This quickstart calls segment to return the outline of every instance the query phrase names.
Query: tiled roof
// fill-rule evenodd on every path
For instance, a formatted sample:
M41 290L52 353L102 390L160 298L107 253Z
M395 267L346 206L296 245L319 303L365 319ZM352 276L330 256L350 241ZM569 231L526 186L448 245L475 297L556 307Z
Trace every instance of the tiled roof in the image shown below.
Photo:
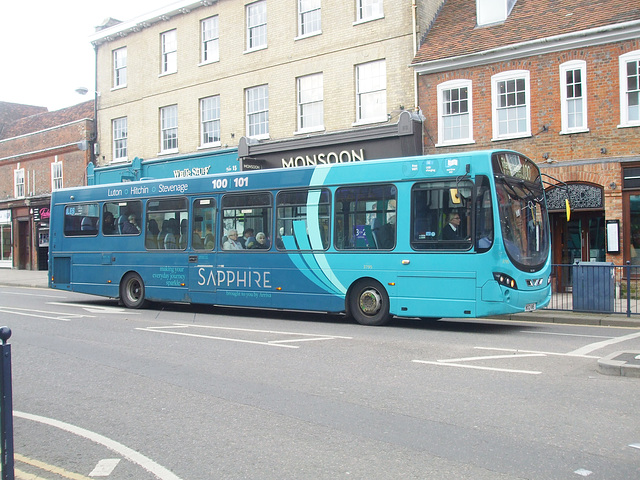
M0 132L0 140L16 137L62 125L86 118L93 119L94 115L93 100L91 100L74 106L50 112L41 113L22 118L8 124Z
M508 18L503 23L480 27L476 27L476 0L446 0L430 29L425 36L424 41L414 59L413 64L454 57L480 52L507 45L529 41L637 20L640 20L640 0L517 0Z
M47 112L47 108L45 107L22 104L0 101L0 125L5 125L21 118L33 115L40 113Z

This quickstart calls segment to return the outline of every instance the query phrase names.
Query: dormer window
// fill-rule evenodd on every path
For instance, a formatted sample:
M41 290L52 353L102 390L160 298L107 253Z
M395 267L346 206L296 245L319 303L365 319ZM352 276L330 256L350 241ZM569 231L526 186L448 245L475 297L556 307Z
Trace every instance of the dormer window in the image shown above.
M512 9L516 2L516 0L476 0L477 26L483 26L503 22L507 19Z

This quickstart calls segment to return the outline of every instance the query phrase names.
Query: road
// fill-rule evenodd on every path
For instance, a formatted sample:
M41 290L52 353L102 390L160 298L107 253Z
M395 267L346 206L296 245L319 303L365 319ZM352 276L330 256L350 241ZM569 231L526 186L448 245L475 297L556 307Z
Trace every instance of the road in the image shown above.
M14 435L17 478L80 478L189 480L212 479L577 479L640 479L640 379L598 374L597 359L615 351L640 350L640 329L486 321L434 321L397 320L385 327L363 327L337 316L164 304L137 311L123 309L116 301L53 290L0 287L0 323L12 328Z

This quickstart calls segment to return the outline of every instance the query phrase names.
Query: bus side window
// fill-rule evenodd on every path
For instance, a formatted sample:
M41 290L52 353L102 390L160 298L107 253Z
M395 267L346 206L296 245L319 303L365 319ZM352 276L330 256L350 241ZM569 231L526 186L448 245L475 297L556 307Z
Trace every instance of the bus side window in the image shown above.
M203 198L194 201L193 212L193 224L191 229L192 233L192 248L196 250L213 250L215 247L215 240L216 222L216 217L217 211L215 198Z
M268 192L258 192L249 194L227 194L222 197L221 206L222 219L220 241L219 245L223 250L232 251L260 251L255 246L255 233L262 232L268 240L271 236L272 224L272 195ZM239 238L244 237L244 244ZM229 233L233 234L231 239Z
M491 191L489 181L487 177L484 176L477 178L476 207L476 232L475 241L476 251L481 252L489 250L493 244L494 233L493 228L493 211Z
M142 210L142 201L134 201L107 202L103 205L102 228L103 235L138 235L142 232L140 226Z
M180 244L180 227L184 219L188 225L188 216L187 199L184 197L150 199L147 203L147 212L145 236L145 244L148 249L169 250L185 250ZM156 230L160 230L156 235Z
M96 203L69 205L65 206L64 233L65 236L94 236L98 234L99 205Z
M414 249L438 250L442 249L467 250L471 247L471 200L473 183L467 180L463 181L448 180L419 183L415 184L412 190L411 222L412 226L411 244Z
M396 243L396 201L397 191L395 185L386 184L382 185L369 185L354 187L341 187L336 190L336 200L334 244L337 250L356 249L393 249Z
M309 190L283 191L278 193L276 200L276 228L277 236L275 240L276 247L280 250L326 250L329 244L330 192L326 189L311 189Z

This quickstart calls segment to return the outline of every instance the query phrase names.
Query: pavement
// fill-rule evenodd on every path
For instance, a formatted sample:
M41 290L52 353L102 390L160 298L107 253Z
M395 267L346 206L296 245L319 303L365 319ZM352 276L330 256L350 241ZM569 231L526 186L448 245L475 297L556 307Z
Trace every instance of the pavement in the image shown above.
M633 315L628 317L624 314L613 313L609 314L540 309L532 312L498 316L491 317L492 319L563 324L622 327L640 329L640 315ZM598 363L598 369L602 374L627 376L640 378L640 352L621 351L600 359ZM11 286L35 288L48 288L48 271L43 271L0 268L0 286Z

